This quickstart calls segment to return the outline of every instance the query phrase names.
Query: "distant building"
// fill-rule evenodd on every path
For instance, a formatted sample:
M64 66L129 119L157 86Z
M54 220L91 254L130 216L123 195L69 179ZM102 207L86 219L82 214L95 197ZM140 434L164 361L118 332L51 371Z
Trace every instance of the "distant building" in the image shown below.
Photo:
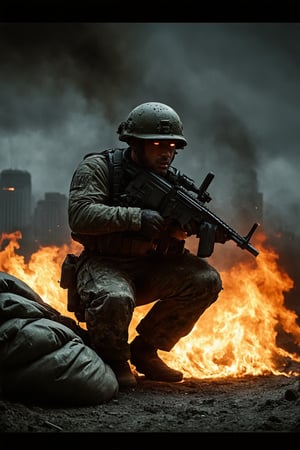
M7 169L0 172L0 232L10 233L19 230L24 231L31 225L32 219L32 195L31 176L29 172L20 170Z
M7 169L0 172L0 235L21 231L22 237L18 253L23 255L27 258L41 246L59 246L70 243L70 230L68 225L67 212L67 197L59 193L46 193L44 199L38 201L34 208L32 194L31 174L27 171L10 169ZM2 241L0 250L8 244L7 240Z
M70 242L70 230L68 225L67 208L67 198L65 195L58 193L46 193L44 199L38 201L33 214L33 232L34 238L38 246L48 246L55 245L60 246Z

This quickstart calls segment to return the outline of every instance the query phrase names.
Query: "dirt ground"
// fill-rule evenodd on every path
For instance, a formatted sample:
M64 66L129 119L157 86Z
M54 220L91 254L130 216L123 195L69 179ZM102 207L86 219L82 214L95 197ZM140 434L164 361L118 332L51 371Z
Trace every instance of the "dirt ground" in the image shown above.
M52 434L61 438L68 433L77 433L79 438L84 434L85 440L89 437L99 438L99 433L115 433L120 439L120 434L128 437L142 433L162 433L167 436L175 435L176 440L186 433L207 433L215 435L237 433L240 438L242 434L275 433L277 437L291 437L300 432L300 379L299 375L287 376L268 375L256 377L251 376L237 379L186 379L179 383L152 382L139 375L137 387L133 389L119 392L118 397L106 403L95 406L70 408L24 404L3 399L0 402L0 430L4 435L1 442L6 442L7 448L11 448L12 437L21 437L43 436L43 442L47 443Z

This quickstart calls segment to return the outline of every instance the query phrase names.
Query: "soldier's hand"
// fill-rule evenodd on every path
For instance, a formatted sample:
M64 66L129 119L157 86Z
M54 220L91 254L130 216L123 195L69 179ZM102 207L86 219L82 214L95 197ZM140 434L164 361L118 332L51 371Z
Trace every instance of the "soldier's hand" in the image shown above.
M187 236L196 235L198 234L199 230L199 222L198 224L195 220L191 219L187 224L185 224L184 228L187 234Z
M150 239L154 239L157 238L160 233L165 227L165 220L157 211L148 209L144 209L143 211L142 209L141 228L141 233L146 237Z
M167 226L167 231L170 236L180 241L183 240L185 240L188 236L188 235L185 229L176 221L171 221Z

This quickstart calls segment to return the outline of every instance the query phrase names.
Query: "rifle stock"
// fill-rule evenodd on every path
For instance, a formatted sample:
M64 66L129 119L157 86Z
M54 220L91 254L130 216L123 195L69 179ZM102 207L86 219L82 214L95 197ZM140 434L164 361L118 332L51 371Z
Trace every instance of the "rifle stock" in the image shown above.
M192 220L199 225L199 231L197 235L200 238L198 250L198 256L207 257L211 255L213 251L215 242L215 233L218 228L227 236L227 240L232 240L242 249L246 250L256 257L259 253L257 249L249 242L259 224L255 222L246 236L242 236L205 206L202 201L197 198L186 189L179 185L171 183L166 179L149 170L140 171L140 168L134 179L130 182L125 190L125 196L122 196L128 205L157 210L163 217L175 219L183 226L187 224ZM135 170L131 167L131 173L135 175ZM210 175L208 180L212 180L213 175ZM209 183L208 181L205 185L205 190Z

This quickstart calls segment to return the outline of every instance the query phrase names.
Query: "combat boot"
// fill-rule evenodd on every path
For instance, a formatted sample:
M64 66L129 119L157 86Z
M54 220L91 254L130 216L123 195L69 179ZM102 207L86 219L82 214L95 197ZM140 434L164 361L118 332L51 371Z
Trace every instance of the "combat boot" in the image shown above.
M181 381L183 377L182 372L176 370L169 367L161 360L157 354L157 349L146 343L141 336L137 336L130 345L131 357L130 361L136 368L138 372L145 375L148 379L157 381L176 382Z
M113 371L117 379L119 386L120 389L125 388L133 388L136 386L137 382L135 377L131 370L129 363L126 361L110 361L112 362L108 363Z

